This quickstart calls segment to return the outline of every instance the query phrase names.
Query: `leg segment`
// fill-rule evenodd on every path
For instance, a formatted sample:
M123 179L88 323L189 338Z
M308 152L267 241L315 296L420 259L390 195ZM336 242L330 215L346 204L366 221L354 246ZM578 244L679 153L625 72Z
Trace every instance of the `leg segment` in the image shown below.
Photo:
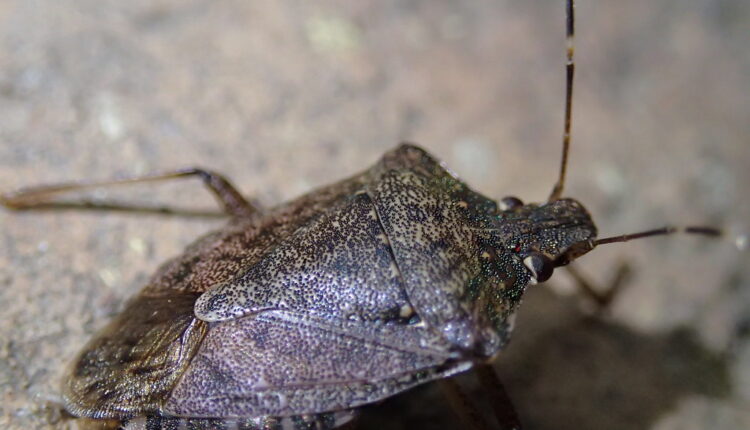
M60 195L80 191L111 186L162 181L188 177L199 177L203 182L216 197L221 204L224 212L230 216L239 217L249 216L258 210L242 196L230 182L221 175L201 168L187 168L164 173L114 180L47 185L23 189L18 191L0 195L0 204L9 208L21 210L49 208L55 206L55 198Z
M627 263L621 262L618 266L613 279L608 287L603 289L594 287L590 281L573 265L566 266L567 270L575 280L582 293L590 299L602 310L606 309L610 305L617 294L621 290L630 277L632 270Z
M455 380L451 378L447 378L439 381L440 386L444 396L448 401L451 407L468 429L475 430L490 430L490 428L481 415Z
M511 400L494 370L492 366L488 364L486 365L478 365L476 368L476 374L484 390L483 392L488 398L492 406L492 409L499 424L502 430L521 430L522 428L520 420L514 408Z

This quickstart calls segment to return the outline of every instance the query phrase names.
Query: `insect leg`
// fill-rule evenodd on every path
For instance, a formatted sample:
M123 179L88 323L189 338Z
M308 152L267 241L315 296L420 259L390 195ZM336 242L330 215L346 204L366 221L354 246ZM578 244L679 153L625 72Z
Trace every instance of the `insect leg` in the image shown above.
M461 420L469 429L476 430L490 430L491 428L482 417L480 413L468 398L466 394L452 377L438 381L442 392L448 401L451 407Z
M481 384L492 406L493 411L501 429L506 430L521 430L522 426L511 400L496 373L491 365L486 364L476 366L475 373Z
M70 206L55 201L59 195L98 188L130 184L154 182L189 177L198 177L217 198L226 214L237 217L249 216L258 210L255 206L248 202L232 184L220 174L200 168L188 168L162 173L157 173L143 176L111 180L45 185L23 189L13 192L0 195L0 204L9 208L21 210L36 209L45 209ZM127 208L120 206L102 206L101 209L115 209L126 210ZM81 204L77 207L97 207L96 204ZM173 212L167 209L160 209L159 212Z
M620 262L613 278L608 286L604 288L600 287L595 287L587 277L572 264L565 267L576 282L577 286L581 292L597 305L600 310L607 309L615 297L622 289L629 279L632 273L631 267L625 262Z

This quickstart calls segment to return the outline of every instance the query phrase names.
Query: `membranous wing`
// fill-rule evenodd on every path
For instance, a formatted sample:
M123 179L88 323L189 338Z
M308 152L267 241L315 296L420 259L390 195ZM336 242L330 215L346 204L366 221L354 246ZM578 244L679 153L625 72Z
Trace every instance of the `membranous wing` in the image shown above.
M166 413L179 416L235 417L240 416L287 416L349 409L385 398L418 384L465 370L472 364L459 359L428 331L421 327L387 324L337 322L286 311L267 311L257 314L218 323L212 327L188 369L175 388L165 406Z
M190 359L197 349L207 329L208 324L194 318L193 307L197 295L189 293L155 297L140 295L129 302L124 311L90 342L73 364L64 388L64 394L67 409L74 415L95 418L123 418L148 412L158 411L179 378L190 363Z

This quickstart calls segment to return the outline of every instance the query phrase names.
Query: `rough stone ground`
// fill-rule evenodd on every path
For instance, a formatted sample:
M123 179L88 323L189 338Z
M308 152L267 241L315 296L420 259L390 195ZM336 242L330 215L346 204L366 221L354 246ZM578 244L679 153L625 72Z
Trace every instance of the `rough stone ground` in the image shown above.
M281 1L269 2L177 0L5 0L0 3L0 188L6 190L30 184L141 173L200 164L228 174L245 193L268 206L361 170L400 140L413 140L429 148L476 188L493 197L514 193L528 200L543 200L551 189L558 161L563 99L563 1ZM598 221L603 236L667 224L710 223L737 233L750 229L750 50L750 4L742 0L579 1L574 137L568 194L583 199ZM552 278L553 290L534 287L521 310L514 341L496 364L529 429L750 429L750 261L728 241L675 237L608 246L584 258L579 267L603 285L620 261L629 261L636 273L606 317L591 320L564 272ZM64 365L163 261L221 220L96 212L0 213L0 429L71 428L53 406ZM361 428L450 428L458 424L429 386L366 410ZM214 202L195 183L138 188L106 196L138 203L209 209Z

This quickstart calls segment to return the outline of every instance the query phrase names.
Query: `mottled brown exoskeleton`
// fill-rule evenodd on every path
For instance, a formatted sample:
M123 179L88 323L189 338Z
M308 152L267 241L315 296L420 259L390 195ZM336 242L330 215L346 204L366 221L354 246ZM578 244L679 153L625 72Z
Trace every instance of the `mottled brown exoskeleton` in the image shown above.
M573 64L570 44L564 146L561 176L547 203L527 205L512 197L496 202L472 190L432 156L415 145L404 144L385 154L377 164L360 174L266 211L253 207L222 176L198 168L111 183L46 186L5 195L1 202L8 207L29 208L45 205L60 193L88 187L198 175L217 196L232 219L225 227L198 240L180 256L165 263L117 317L87 344L72 365L62 393L69 413L127 429L331 429L348 422L358 408L426 382L450 376L491 360L508 343L513 316L528 285L547 280L555 269L592 250L598 244L676 231L670 228L600 240L591 217L578 201L562 197L569 138ZM568 1L568 38L573 36L572 1ZM713 229L689 228L690 232L715 234ZM520 425L511 416L504 424L516 428Z

